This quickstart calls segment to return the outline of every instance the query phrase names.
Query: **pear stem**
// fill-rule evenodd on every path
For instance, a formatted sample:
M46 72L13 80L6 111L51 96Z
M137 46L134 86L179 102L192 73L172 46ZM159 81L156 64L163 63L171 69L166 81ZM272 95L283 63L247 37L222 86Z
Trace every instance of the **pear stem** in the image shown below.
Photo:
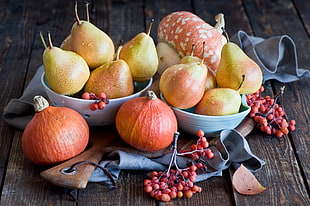
M40 30L40 35L41 41L45 49L47 48L47 46L42 33Z
M204 62L204 58L205 48L205 42L203 42L203 45L202 56L200 64L201 66Z
M154 22L154 18L153 20L152 18L148 28L147 33L147 35L150 35L151 29Z
M221 28L227 40L227 42L231 42L230 41L228 33L224 27Z
M124 46L120 45L119 46L116 52L115 56L115 60L119 60L119 58L120 52L123 47Z
M81 22L78 15L77 7L77 5L78 7L77 2L75 2L75 8L74 9L75 13L75 17L78 25L81 25Z
M192 46L190 56L193 56L195 47L195 44L192 44Z
M241 88L241 87L243 84L245 80L245 74L242 75L242 80L237 90L238 92Z
M86 17L88 22L90 22L89 11L89 4L91 3L87 2L85 3L86 7Z
M52 49L53 47L52 40L51 39L51 35L49 31L48 32L48 36L49 48Z

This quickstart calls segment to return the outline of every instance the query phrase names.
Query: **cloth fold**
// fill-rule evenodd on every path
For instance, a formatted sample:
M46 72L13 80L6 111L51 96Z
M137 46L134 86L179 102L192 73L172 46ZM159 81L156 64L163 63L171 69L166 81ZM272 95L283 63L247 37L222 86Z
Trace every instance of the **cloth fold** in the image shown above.
M296 49L295 45L292 39L287 35L272 37L268 39L264 39L259 37L250 36L242 31L240 31L230 39L236 41L249 57L258 63L262 70L263 74L263 81L274 79L284 83L298 80L304 78L310 77L310 71L305 69L298 68ZM235 130L223 130L220 135L218 140L211 148L215 155L213 159L206 159L208 167L208 171L197 176L197 181L201 181L213 176L218 176L222 175L222 171L230 167L237 167L242 164L252 171L258 171L265 163L253 154L245 138ZM171 154L164 153L160 157L152 158L133 152L132 148L125 147L121 150L110 151L105 159L100 164L111 172L112 176L116 179L118 178L121 170L163 170L167 168L167 164L170 162ZM10 100L4 110L3 119L9 124L19 129L23 130L35 113L33 107L33 97L36 95L41 95L47 98L40 80L43 72L43 66L40 66L33 78L24 91L20 98ZM89 181L92 182L101 182L109 181L107 177L97 168L93 173ZM189 159L185 157L178 156L177 161L180 168L185 167Z
M251 171L254 172L260 169L266 163L252 153L249 145L244 137L236 130L231 129L229 130L223 130L214 145L210 148L215 154L214 158L210 159L205 158L206 164L208 168L206 171L197 175L196 182L205 180L214 176L222 176L222 171L228 168L232 165L236 168L242 164ZM121 170L132 170L163 171L168 168L172 153L166 154L158 158L146 158L145 156L126 152L121 150L112 151L100 164L100 165L106 169L112 174L113 178L118 179ZM103 173L101 169L97 168L93 173L88 182L102 182L109 183L110 181L108 177ZM177 156L177 163L179 168L186 168L191 161L190 157Z
M263 82L272 79L285 83L296 81L301 79L310 77L310 71L302 68L298 68L298 64L296 46L293 40L287 35L277 36L264 39L260 37L250 36L243 31L240 31L230 39L235 42L243 49L246 54L258 64L262 70L263 74Z

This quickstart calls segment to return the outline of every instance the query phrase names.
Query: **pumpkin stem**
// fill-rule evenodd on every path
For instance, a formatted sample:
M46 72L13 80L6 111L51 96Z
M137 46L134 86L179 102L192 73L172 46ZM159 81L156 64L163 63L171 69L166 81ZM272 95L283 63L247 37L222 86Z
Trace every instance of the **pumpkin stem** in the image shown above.
M157 98L156 94L155 93L155 92L150 90L149 92L148 90L146 95L148 100L156 100Z
M34 108L35 112L39 112L43 110L49 106L49 103L48 102L44 97L40 96L36 96L33 98L34 104Z

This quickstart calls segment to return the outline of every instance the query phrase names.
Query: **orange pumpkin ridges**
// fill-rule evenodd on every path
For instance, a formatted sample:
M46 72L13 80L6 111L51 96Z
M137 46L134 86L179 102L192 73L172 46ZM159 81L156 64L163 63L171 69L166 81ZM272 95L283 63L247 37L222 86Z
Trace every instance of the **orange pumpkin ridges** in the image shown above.
M165 103L162 100L158 99L153 91L148 91L146 96L134 98L126 102L121 106L116 115L116 127L119 134L122 139L127 143L133 147L140 150L150 152L158 151L163 149L169 146L173 140L174 133L177 131L177 120L175 115L171 108Z
M89 127L85 119L77 112L70 108L49 106L46 100L42 96L37 96L34 98L40 98L35 100L35 107L36 113L24 130L22 138L22 148L25 155L29 160L38 165L47 166L53 165L69 159L81 153L87 146L89 139Z

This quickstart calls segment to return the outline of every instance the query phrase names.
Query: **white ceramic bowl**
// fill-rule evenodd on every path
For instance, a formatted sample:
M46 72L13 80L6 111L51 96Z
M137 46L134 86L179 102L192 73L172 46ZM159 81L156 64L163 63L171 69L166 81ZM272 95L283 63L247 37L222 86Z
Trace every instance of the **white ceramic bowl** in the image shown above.
M240 107L239 113L234 114L230 115L220 116L212 116L197 114L194 113L194 108L184 110L173 107L172 108L177 118L178 122L179 129L180 129L190 134L195 135L196 131L201 130L205 131L205 136L217 136L222 130L227 129L233 129L237 127L241 122L249 113L251 108L247 105L246 100L246 96L242 94L242 103ZM161 99L165 100L161 94Z
M95 102L95 100L86 100L82 99L59 94L50 89L45 79L44 72L41 78L41 82L43 86L45 91L47 94L49 99L54 106L67 107L71 108L79 112L86 120L90 126L99 126L110 125L115 123L115 115L119 108L122 104L130 99L141 96L145 95L145 93L152 84L152 79L145 82L135 82L135 89L134 94L122 98L110 99L109 102L103 110L91 111L90 106L91 103Z

